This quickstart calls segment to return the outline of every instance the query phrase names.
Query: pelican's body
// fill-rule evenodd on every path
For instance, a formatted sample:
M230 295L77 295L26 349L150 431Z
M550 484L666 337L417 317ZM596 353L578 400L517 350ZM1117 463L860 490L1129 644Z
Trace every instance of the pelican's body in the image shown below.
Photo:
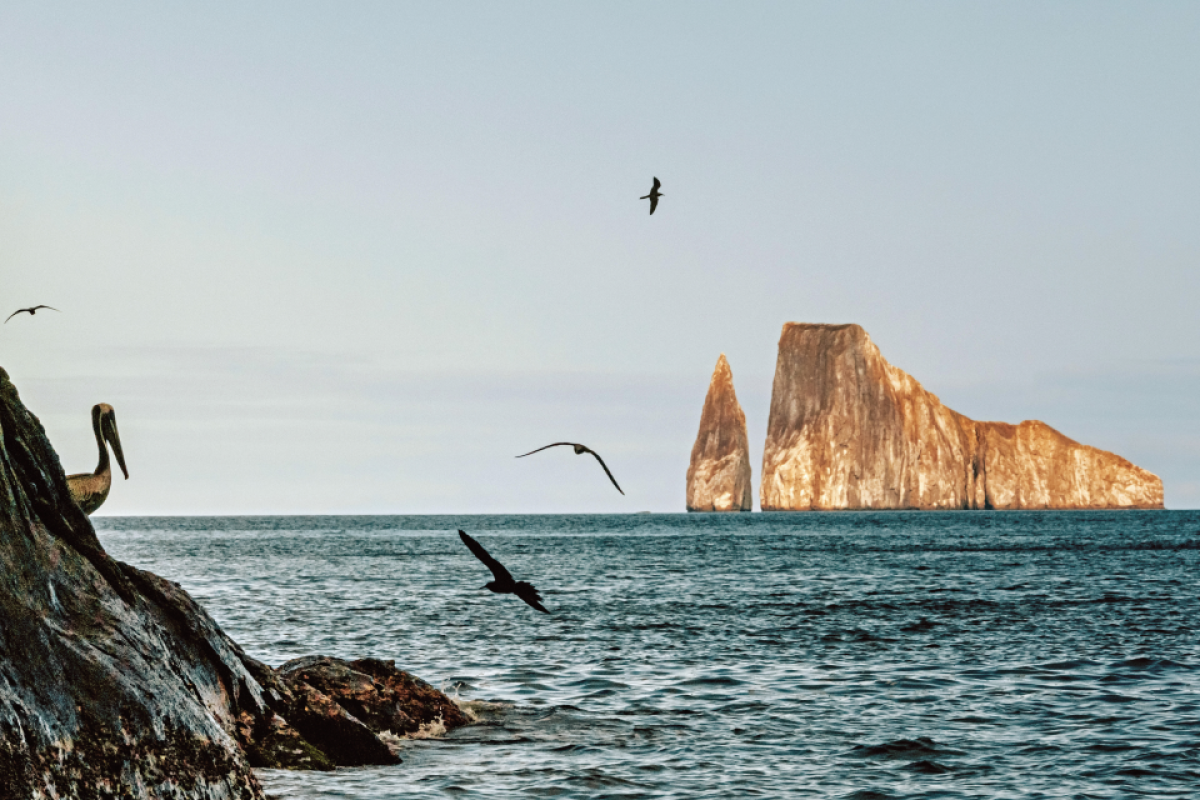
M68 485L73 501L89 516L105 502L111 487L112 471L106 442L111 445L117 461L126 479L128 475L124 459L113 408L109 404L102 403L94 406L92 410L93 427L99 451L99 463L94 473L84 473L67 476Z

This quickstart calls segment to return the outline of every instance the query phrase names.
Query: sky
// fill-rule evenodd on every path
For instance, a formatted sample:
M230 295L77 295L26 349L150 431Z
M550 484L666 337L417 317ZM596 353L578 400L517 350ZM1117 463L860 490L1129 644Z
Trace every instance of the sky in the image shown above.
M114 405L131 479L117 480L101 514L480 513L683 511L685 474L709 378L719 354L727 354L747 420L757 487L779 332L786 321L862 324L886 357L963 415L988 420L1042 419L1074 439L1118 453L1163 478L1168 508L1200 508L1200 4L1099 2L723 3L119 3L76 5L9 0L0 6L0 311L44 303L60 308L0 325L0 362L46 427L68 473L95 468L90 405ZM561 448L518 461L512 456L556 440L584 441L602 454L627 493L619 496L596 465ZM643 200L655 175L664 195L653 218Z

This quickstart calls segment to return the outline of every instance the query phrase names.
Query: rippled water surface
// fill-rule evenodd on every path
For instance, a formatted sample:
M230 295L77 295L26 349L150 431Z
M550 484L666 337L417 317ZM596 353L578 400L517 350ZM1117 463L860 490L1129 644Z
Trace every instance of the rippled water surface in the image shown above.
M97 519L102 541L113 555L181 583L251 655L273 664L305 654L385 658L464 699L495 702L481 724L407 745L401 766L339 770L333 774L262 771L264 785L279 798L538 797L573 798L1049 798L1200 797L1200 512L900 512L815 514ZM471 533L515 574L538 585L552 614L541 615L515 598L479 590L491 575L458 541L459 527Z

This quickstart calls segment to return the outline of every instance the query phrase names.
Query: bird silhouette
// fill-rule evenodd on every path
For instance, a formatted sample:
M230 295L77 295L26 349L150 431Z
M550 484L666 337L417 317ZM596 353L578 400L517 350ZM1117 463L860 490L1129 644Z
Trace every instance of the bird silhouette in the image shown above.
M649 194L638 199L650 199L650 209L649 213L652 215L656 208L658 202L658 198L662 196L659 190L661 183L657 177L653 177L653 182L654 180L653 186Z
M15 316L21 313L27 313L33 316L35 315L37 310L44 309L54 310L57 312L60 310L43 304L41 304L33 307L19 309L5 319L5 324Z
M623 491L601 457L597 453L586 446L581 444L568 442L557 442L515 457L521 458L552 447L561 446L572 446L576 455L585 453L589 453L595 457L602 467L612 483L623 496Z
M495 593L509 593L514 594L530 606L543 613L549 613L547 609L542 605L540 596L536 588L530 583L523 581L515 581L507 569L492 557L476 540L460 529L458 532L462 541L479 560L492 572L494 579L483 587Z

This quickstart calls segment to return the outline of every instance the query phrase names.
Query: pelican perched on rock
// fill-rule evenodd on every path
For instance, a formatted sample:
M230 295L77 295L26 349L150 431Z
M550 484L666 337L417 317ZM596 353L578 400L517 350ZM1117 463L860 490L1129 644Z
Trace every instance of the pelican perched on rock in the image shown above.
M99 462L94 473L84 473L67 476L68 485L73 500L85 513L90 515L102 505L107 497L111 486L112 474L106 442L112 446L113 452L124 476L128 480L128 472L125 464L116 421L114 409L109 404L101 403L93 406L92 413L93 427L99 451Z

